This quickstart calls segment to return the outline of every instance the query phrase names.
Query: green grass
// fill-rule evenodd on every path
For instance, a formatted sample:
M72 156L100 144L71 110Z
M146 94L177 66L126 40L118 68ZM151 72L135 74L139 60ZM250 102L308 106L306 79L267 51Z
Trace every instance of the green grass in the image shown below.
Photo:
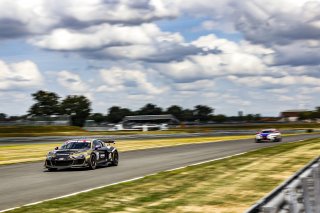
M266 123L256 124L245 123L241 124L218 124L211 127L192 127L176 128L176 130L184 131L189 132L205 131L224 130L258 130L268 128L275 128L284 130L285 129L315 129L320 128L320 123L274 123L270 124Z
M22 213L33 212L31 213L50 212L82 213L87 212L97 213L102 212L156 212L206 212L225 213L242 212L311 160L320 155L320 139L314 139L301 142L283 144L250 152L245 154L225 159L172 171L163 172L130 182L115 185L103 188L61 199L49 201L35 205L23 207L10 212Z
M145 134L166 134L185 133L189 131L176 129L172 130L162 131L147 131L149 132L136 131L87 131L79 127L69 126L0 126L0 137L26 137L49 136L76 136L99 135L122 135Z
M18 137L39 136L44 136L69 135L86 134L86 131L79 127L69 126L0 126L0 137Z

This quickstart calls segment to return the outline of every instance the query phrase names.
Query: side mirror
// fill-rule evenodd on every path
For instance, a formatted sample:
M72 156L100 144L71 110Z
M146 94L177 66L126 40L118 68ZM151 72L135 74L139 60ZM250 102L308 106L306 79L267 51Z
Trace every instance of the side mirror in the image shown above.
M55 150L58 150L59 148L60 147L55 147Z
M107 144L109 146L111 146L111 144L115 144L115 142L113 141L108 141Z
M95 148L95 150L97 150L101 148L101 145L96 145Z

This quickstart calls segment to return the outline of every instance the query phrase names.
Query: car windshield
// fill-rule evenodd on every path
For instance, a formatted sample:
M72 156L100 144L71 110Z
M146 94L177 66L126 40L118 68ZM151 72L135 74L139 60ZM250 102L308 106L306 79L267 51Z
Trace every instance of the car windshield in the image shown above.
M90 148L90 143L86 142L72 142L65 144L61 146L61 149L83 149Z
M266 130L262 131L262 133L273 133L275 131L269 130Z

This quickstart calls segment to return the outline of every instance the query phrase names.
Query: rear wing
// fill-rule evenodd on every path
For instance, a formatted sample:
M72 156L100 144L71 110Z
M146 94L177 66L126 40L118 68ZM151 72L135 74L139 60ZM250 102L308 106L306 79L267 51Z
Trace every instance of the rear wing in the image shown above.
M115 144L115 140L109 139L99 139L105 143L110 144Z

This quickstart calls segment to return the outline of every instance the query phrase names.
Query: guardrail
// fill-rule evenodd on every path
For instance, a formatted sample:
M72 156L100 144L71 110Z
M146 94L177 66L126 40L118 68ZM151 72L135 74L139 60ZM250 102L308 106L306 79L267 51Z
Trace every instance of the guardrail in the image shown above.
M306 166L299 171L275 189L265 197L263 198L250 208L246 213L300 213L304 212L309 213L320 213L320 156L312 161Z

